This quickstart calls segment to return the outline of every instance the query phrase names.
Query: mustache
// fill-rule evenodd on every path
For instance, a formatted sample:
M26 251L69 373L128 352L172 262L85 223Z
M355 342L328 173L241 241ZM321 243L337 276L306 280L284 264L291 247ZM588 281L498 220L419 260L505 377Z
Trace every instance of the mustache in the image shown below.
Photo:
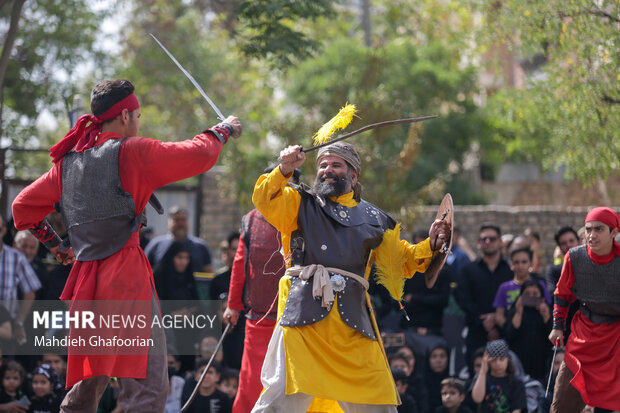
M345 180L346 178L346 176L340 177L337 175L333 173L327 173L322 176L319 179L320 182L323 182L327 179L334 179L338 181Z

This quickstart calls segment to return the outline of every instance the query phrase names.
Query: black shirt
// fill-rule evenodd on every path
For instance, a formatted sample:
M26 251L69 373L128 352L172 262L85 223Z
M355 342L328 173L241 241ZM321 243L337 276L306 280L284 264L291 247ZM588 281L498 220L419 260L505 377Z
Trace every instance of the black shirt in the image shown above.
M405 393L400 394L401 401L401 405L397 406L397 409L398 413L419 413L414 400L413 397L405 392Z
M505 328L505 337L511 349L516 353L523 365L524 371L533 378L542 382L549 369L548 360L550 359L552 346L548 339L552 324L552 315L545 324L537 308L524 307L521 324L518 329L513 326L512 321L516 313L516 309L514 306L508 312Z
M216 389L210 396L202 396L199 392L186 411L188 413L232 413L232 401L226 394ZM182 401L183 404L187 401L188 397L185 397Z
M495 377L490 374L486 374L486 382L485 395L483 400L480 404L480 413L508 413L520 408L523 412L527 412L527 402L524 383L516 377L511 378L507 377ZM475 376L470 391L472 390L477 378Z
M509 265L505 259L501 258L495 270L492 273L485 262L480 258L475 261L465 266L462 271L457 280L458 286L455 291L455 297L458 303L466 314L466 322L470 330L469 334L474 334L480 336L486 341L486 333L482 325L482 321L480 315L488 313L494 313L493 302L498 289L502 283L513 279L514 275Z
M456 413L472 413L472 410L470 409L466 406L462 404L461 404L458 409ZM442 406L439 407L438 406L434 412L435 413L449 413L449 411L446 407Z
M443 310L448 304L450 293L450 284L452 281L452 270L449 266L444 266L441 271L434 285L430 290L426 287L424 277L417 275L405 281L404 292L404 296L408 298L404 305L406 311L410 317L411 321L407 321L403 315L401 323L401 328L406 328L410 326L417 327L422 327L438 331L442 329L443 317Z
M29 408L28 413L60 413L60 406L62 398L50 394L50 395L40 398L36 396L31 397L31 404Z
M225 294L229 292L231 273L231 268L225 267L219 270L218 270L211 282L210 287L210 299L213 300L223 299Z

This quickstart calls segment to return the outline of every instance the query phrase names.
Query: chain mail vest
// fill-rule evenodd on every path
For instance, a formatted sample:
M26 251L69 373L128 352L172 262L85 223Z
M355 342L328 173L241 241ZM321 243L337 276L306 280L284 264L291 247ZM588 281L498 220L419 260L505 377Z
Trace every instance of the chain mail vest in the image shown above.
M282 244L280 233L255 209L242 218L242 227L244 247L245 280L243 290L243 304L251 310L247 318L254 319L260 318L269 312L268 319L276 320L276 306L269 311L272 303L278 292L278 282L284 274L286 266L281 251Z
M305 245L303 265L320 264L326 267L340 268L363 277L370 252L380 244L385 230L395 227L395 221L384 212L364 200L354 207L350 208L315 195L305 185L299 188L301 198L298 219L298 230L294 231L291 238ZM314 300L312 293L312 280L304 281L296 277L291 277L291 286L281 321L282 326L298 326L309 325L324 319L330 312L321 306L321 300ZM341 319L352 328L372 339L376 339L366 304L366 291L360 283L349 277L343 276L346 283L343 290L334 292Z
M589 258L585 244L569 249L570 259L575 276L575 281L571 291L579 299L582 313L592 321L598 324L617 321L620 316L620 257L616 256L610 263L603 265L597 265Z
M91 261L106 258L121 249L129 239L132 233L138 229L140 223L144 222L143 215L136 217L135 206L132 195L122 189L118 168L119 152L123 139L110 139L101 145L88 149L81 153L72 151L63 157L62 168L62 191L60 203L60 209L76 259L80 261Z

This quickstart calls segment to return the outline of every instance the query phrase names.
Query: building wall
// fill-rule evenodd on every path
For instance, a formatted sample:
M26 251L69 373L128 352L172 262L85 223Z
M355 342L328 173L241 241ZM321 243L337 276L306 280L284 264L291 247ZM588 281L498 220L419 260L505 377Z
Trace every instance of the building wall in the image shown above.
M226 178L224 167L216 166L201 176L201 198L200 237L206 241L211 251L214 263L213 267L215 271L222 265L219 246L221 241L225 240L231 231L239 230L241 218L246 211L242 211L234 195L234 191L229 188L231 184Z
M500 205L545 205L568 206L601 205L620 205L620 174L612 174L605 180L599 180L589 185L585 185L576 180L565 180L564 170L552 172L543 172L538 165L530 164L505 163L501 167L496 178L493 182L485 181L481 183L480 189L487 197L490 203Z
M553 252L555 247L554 234L561 226L572 226L576 231L584 225L584 219L590 207L521 206L500 206L496 205L480 206L461 206L455 205L455 224L460 228L462 237L466 239L468 245L477 253L477 241L480 225L484 223L491 223L499 226L503 234L509 233L521 236L526 228L530 228L541 235L541 273L545 270L546 266L552 262ZM406 235L408 239L412 230L419 227L429 227L436 215L437 211L436 207L424 207L420 209L417 221L406 223ZM620 211L620 207L615 207L615 211Z

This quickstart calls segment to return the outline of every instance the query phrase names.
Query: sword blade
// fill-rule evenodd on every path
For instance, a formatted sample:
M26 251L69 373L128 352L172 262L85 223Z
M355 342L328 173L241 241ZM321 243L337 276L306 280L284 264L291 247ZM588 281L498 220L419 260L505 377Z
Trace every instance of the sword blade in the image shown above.
M433 116L428 116L416 118L409 118L392 120L371 124L336 138L328 141L324 143L311 147L302 149L302 151L306 153L337 142L366 131L372 129L380 127L400 124L407 123L415 123L437 118L439 115L431 115Z
M553 366L555 358L559 344L559 340L556 340L554 347L553 357L552 359L551 366L549 374L548 382L546 388L545 394L545 398L547 398L548 393L550 385L551 378L553 371Z
M199 92L205 99L216 113L222 122L226 118L214 103L207 95L202 88L188 71L183 68L183 67L177 60L157 38L151 33L149 34L157 43L162 49L185 75Z

